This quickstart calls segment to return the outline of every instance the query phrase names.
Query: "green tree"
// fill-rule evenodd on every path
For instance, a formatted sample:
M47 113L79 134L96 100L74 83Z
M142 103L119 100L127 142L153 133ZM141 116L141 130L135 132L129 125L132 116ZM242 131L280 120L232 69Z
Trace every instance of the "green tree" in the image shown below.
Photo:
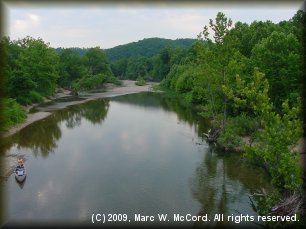
M222 12L218 12L216 17L215 22L210 18L209 26L211 30L213 30L214 45L212 47L213 52L211 53L213 62L212 62L210 67L213 67L217 73L214 77L211 77L213 82L209 85L210 89L210 93L223 94L222 98L223 108L223 120L222 125L225 125L227 109L227 98L223 93L221 89L222 85L229 81L226 70L227 65L232 57L234 51L230 45L231 44L230 40L231 36L227 36L231 28L232 24L232 20L227 18ZM209 43L213 42L209 37L208 27L205 25L203 30L198 36L198 38L204 40ZM211 98L217 98L216 96L212 95ZM211 103L216 103L214 100L211 100ZM210 104L212 108L214 105Z
M98 74L94 75L86 74L81 78L76 80L72 83L72 87L77 91L85 89L86 90L95 89L101 87L107 80L107 76L103 74Z
M49 44L44 42L41 38L36 39L29 37L27 37L18 41L18 42L22 50L16 61L16 69L13 70L13 77L23 79L34 82L35 86L34 90L40 93L41 95L46 96L53 94L55 90L57 80L59 76L58 71L59 58L53 49L49 47ZM20 80L16 80L12 87L20 87ZM33 83L27 83L28 86Z
M252 162L262 166L268 171L272 178L272 183L282 192L286 190L294 192L299 190L301 183L301 169L298 163L299 161L298 153L293 151L293 147L302 135L302 126L299 117L301 104L299 98L294 105L290 107L287 99L282 104L282 115L275 112L273 108L273 104L270 100L269 95L269 84L263 73L255 69L252 82L247 82L236 75L236 88L231 88L224 85L223 90L229 99L234 102L236 108L245 107L258 117L261 130L256 134L253 145L245 145L246 154Z
M268 37L264 39L253 48L252 52L251 61L254 67L257 67L266 74L270 86L269 95L277 109L281 110L282 101L286 98L290 98L290 102L295 100L301 91L301 82L303 66L301 51L302 47L296 38L292 33L288 34L281 32L277 32L275 31Z
M149 78L148 73L151 67L151 64L148 58L146 57L137 57L133 58L129 58L127 63L126 72L126 78L134 80L138 78L138 77Z
M124 58L122 59L121 59L111 64L111 69L114 75L120 79L124 79L126 75L127 66L128 60Z
M10 97L15 98L18 103L25 104L29 104L33 102L38 102L42 100L42 96L47 96L53 94L55 90L58 77L59 77L58 70L59 59L54 49L50 48L48 43L45 43L41 38L35 39L31 37L25 37L25 38L13 41L8 38L4 38L3 40L7 55L5 68L7 77L6 86L7 95Z
M84 58L84 63L86 70L86 71L82 77L77 79L72 82L72 87L77 90L81 90L85 89L86 90L98 88L102 86L105 82L111 82L116 83L116 79L115 79L110 66L108 62L105 54L103 50L102 50L98 47L94 47L96 48L91 48L86 51Z
M100 74L101 73L109 76L113 76L109 63L108 64L106 56L104 52L104 51L99 48L100 47L94 47L96 48L92 48L88 49L85 55L85 63L88 69L88 73L92 75Z
M30 91L34 89L37 85L31 79L21 74L15 74L18 67L17 63L19 56L23 49L19 46L19 41L11 41L9 37L4 37L1 41L1 45L3 49L5 56L5 63L4 67L6 78L6 85L5 90L8 97L16 98L18 102L23 103L27 103L26 101ZM29 104L32 101L28 101Z
M302 10L298 10L296 14L288 21L281 21L279 24L279 26L283 29L282 31L287 34L291 33L295 35L299 42L300 43L303 45L306 45L304 44L305 38L305 31L306 13Z
M153 67L152 72L152 76L155 81L160 81L166 77L170 70L170 64L171 56L170 49L168 48L164 48L166 49L161 50L161 52L154 57L152 61Z
M71 48L67 48L69 49L63 49L59 55L60 60L59 71L60 77L58 81L59 85L62 86L70 86L73 81L82 77L86 74L86 69L85 65L84 60L75 49Z

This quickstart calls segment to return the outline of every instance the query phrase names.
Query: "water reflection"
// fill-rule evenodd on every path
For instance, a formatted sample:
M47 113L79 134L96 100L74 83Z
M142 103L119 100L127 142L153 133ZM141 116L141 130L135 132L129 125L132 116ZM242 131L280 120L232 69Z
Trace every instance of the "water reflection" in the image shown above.
M4 139L2 150L6 150L10 148L14 145L17 144L17 149L26 148L30 149L33 153L35 157L40 156L45 158L57 148L57 143L62 136L61 127L59 126L63 123L67 126L65 127L72 129L80 125L83 118L93 124L101 124L106 117L108 111L109 105L109 101L103 99L99 99L101 100L91 101L76 106L72 106L65 109L54 111L53 114L45 119L41 120L30 125L10 137Z
M69 107L66 109L56 111L54 115L58 122L65 121L65 123L66 127L72 129L75 127L80 125L81 123L82 118L89 121L93 124L101 124L106 117L109 107L109 102L108 100L100 99L101 100L92 101L74 106Z
M262 171L254 168L247 168L247 164L243 162L241 156L236 154L230 154L218 151L218 149L214 147L210 147L208 152L204 155L202 163L197 167L191 186L193 197L201 203L201 207L197 215L203 215L208 214L211 219L214 219L215 214L224 214L224 216L238 215L242 213L251 215L255 214L254 210L249 202L248 197L245 193L253 193L261 187L265 187L269 188L268 183ZM226 219L223 221L211 223L215 226L219 227L238 226L233 222L228 222ZM256 224L249 222L249 226L255 227ZM200 222L195 225L200 225L204 223Z
M161 109L161 108L165 111L174 113L178 120L178 124L180 123L187 124L191 127L195 128L196 133L201 140L204 140L203 133L207 132L209 125L209 120L205 119L200 116L196 114L194 110L190 108L186 108L178 98L171 98L162 96L158 93L148 92L143 92L145 93L140 93L121 96L111 98L112 101L114 101L131 105L147 109L151 109L152 111Z
M5 148L14 152L14 147L27 149L25 153L34 152L27 160L30 175L23 189L16 188L16 184L9 179L8 190L11 195L8 199L9 207L9 222L20 222L27 220L58 220L74 222L89 221L91 212L119 213L153 215L160 213L171 215L176 214L208 215L237 213L236 210L245 214L254 212L248 202L248 194L258 187L266 187L267 183L258 172L244 166L237 156L225 155L218 153L203 142L195 144L201 140L201 132L207 132L208 124L192 110L182 106L177 100L150 93L141 93L88 102L53 112L52 116L31 125L10 138ZM51 157L49 152L55 152Z
M18 182L15 178L16 185L17 184L20 189L23 189L26 182L26 177L22 182Z

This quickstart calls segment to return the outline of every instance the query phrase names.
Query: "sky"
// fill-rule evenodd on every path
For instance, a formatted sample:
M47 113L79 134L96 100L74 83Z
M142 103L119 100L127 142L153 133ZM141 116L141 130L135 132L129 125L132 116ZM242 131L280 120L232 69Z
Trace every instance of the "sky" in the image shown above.
M147 38L156 37L171 39L184 38L196 38L198 34L202 31L203 27L209 23L209 19L214 19L216 15L219 11L223 12L227 17L232 19L233 23L238 21L245 22L249 24L254 21L264 21L269 20L275 23L292 18L298 9L301 9L303 1L283 2L277 2L266 4L261 3L245 4L238 2L235 4L223 4L186 2L182 4L165 2L163 3L144 3L132 4L119 2L113 3L97 3L86 4L85 0L83 4L43 4L39 5L25 1L19 3L5 2L5 26L4 34L9 36L13 40L30 36L36 38L41 37L45 42L49 42L51 47L82 47L86 48L98 46L105 49Z

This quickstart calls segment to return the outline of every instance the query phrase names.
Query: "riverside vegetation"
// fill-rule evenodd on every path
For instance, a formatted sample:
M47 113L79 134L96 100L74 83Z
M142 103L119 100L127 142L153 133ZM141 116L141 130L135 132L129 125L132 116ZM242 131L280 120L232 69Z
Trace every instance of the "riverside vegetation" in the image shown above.
M239 22L232 26L232 21L222 13L218 13L215 20L211 20L199 35L198 40L179 64L174 64L165 78L161 83L161 87L172 90L182 95L187 102L197 106L202 115L212 119L212 129L206 136L226 150L242 149L246 158L253 164L263 167L268 173L275 188L274 193L259 193L257 210L261 214L294 214L302 214L302 171L300 163L300 154L293 149L302 135L301 89L303 73L304 38L303 23L305 23L305 13L299 10L292 19L275 24L269 21L265 22L254 22L249 25ZM209 31L213 31L213 40L210 39ZM248 143L243 142L245 138L249 139Z
M266 170L275 188L274 193L260 193L255 199L258 213L266 215L272 213L281 215L303 214L301 198L302 186L302 170L300 164L300 154L293 148L302 136L301 92L302 88L305 30L304 32L305 12L300 10L290 20L277 23L257 21L248 24L240 22L234 23L219 11L214 20L210 20L196 40L177 39L175 47L169 45L162 49L157 44L149 56L143 53L144 45L140 49L136 42L128 45L131 55L123 55L124 46L110 50L102 50L98 47L87 49L70 48L64 49L54 49L42 40L29 37L15 41L8 38L2 39L1 45L6 53L6 96L4 102L5 124L1 127L8 128L24 120L26 115L20 106L42 101L43 97L53 95L57 86L69 88L76 91L97 88L107 82L118 83L118 79L137 79L137 84L142 85L148 80L161 82L159 88L181 96L187 104L195 106L201 115L210 119L212 127L207 137L225 150L242 150L247 161ZM162 40L155 39L155 43Z

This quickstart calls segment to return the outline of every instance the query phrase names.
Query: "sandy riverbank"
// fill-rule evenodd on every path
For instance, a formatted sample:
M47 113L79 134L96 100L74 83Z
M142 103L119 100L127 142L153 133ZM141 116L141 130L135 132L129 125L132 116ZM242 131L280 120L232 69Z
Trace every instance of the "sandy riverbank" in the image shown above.
M139 86L135 85L135 81L129 80L122 80L122 85L119 86L111 84L106 84L106 92L100 92L91 94L89 97L83 100L64 103L62 107L55 108L57 109L61 109L71 105L82 103L87 101L96 99L121 95L141 92L150 91L152 90L152 86L157 83L149 83L143 86ZM6 131L7 132L2 133L2 137L7 137L19 131L32 123L45 118L52 114L51 112L41 109L37 112L33 113L29 113L30 109L40 104L35 104L30 106L24 107L27 112L27 116L26 121L22 123L15 126ZM62 90L61 92L56 94L55 96L51 97L51 99L45 100L45 102L64 97L70 96L70 91L66 90ZM48 110L53 110L52 108Z

